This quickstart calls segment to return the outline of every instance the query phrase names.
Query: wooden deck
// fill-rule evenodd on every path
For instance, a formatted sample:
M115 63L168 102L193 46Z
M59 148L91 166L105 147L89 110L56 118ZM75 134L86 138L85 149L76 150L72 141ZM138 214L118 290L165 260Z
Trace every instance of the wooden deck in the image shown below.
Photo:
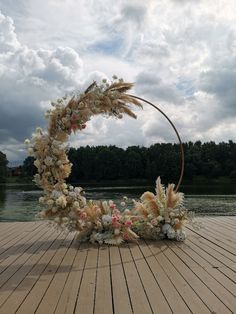
M176 313L180 314L189 313L217 313L221 314L236 313L236 217L210 217L202 219L204 223L203 228L197 232L187 228L188 237L185 243L167 242L146 242L140 241L139 245L125 245L119 248L102 246L101 247L77 243L73 234L63 234L49 228L45 222L26 222L0 223L0 314L20 313L24 314L41 313L45 314L56 313L79 313L83 314L98 313L104 314L119 313L125 314L134 313L146 314L151 313Z

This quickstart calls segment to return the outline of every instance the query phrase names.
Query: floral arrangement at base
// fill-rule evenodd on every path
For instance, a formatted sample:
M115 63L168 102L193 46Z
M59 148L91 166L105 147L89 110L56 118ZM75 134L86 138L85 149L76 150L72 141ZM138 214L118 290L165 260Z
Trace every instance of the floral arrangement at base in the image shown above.
M183 194L174 191L174 185L170 183L166 189L161 185L160 177L156 183L156 194L147 191L141 196L140 201L135 201L131 210L127 209L125 199L122 203L121 209L112 201L94 201L86 199L82 188L65 183L70 174L72 165L69 161L67 155L68 148L67 143L70 133L86 129L86 123L95 115L111 116L120 119L126 114L133 118L137 118L129 106L133 105L142 108L141 102L126 93L134 85L114 76L112 81L103 80L102 84L98 85L94 82L86 91L69 99L65 97L52 103L53 109L46 112L46 116L49 120L48 131L37 128L31 139L24 142L29 145L28 153L35 158L34 163L38 171L34 178L34 182L43 189L44 195L38 199L43 208L38 216L43 219L48 219L61 228L78 232L78 240L102 244L118 245L125 241L135 241L139 238L156 240L165 238L180 241L185 239L183 228L184 223L187 219L187 212L183 205Z

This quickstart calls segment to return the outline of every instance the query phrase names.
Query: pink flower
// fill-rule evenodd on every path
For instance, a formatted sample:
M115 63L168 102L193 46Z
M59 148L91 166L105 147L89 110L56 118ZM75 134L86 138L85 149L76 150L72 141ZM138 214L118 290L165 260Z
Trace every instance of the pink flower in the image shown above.
M110 206L110 208L114 209L116 206L114 203L111 203Z
M70 119L70 120L72 123L76 123L79 119L79 116L77 114L73 113Z
M127 220L125 223L126 226L131 226L133 224L131 220Z
M87 213L86 212L82 212L80 215L80 219L85 220L87 217Z
M129 238L128 234L125 233L123 237L124 237L124 240L128 241L129 239Z
M75 132L78 128L78 125L76 124L71 124L70 128L70 132L71 131Z
M118 217L116 216L112 216L112 223L116 223L118 221Z
M158 224L156 219L155 218L151 220L151 224L155 226L159 225Z

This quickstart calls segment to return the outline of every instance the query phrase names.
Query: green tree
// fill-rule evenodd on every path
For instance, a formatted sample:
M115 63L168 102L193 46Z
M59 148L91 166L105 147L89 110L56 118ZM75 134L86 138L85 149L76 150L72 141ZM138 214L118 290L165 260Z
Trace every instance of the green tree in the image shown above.
M5 154L0 151L0 182L6 182L7 172L7 167L8 161Z
M34 157L30 156L28 157L24 160L22 170L23 170L22 173L23 176L32 177L36 174L37 170L37 169L34 164L34 159L35 161Z

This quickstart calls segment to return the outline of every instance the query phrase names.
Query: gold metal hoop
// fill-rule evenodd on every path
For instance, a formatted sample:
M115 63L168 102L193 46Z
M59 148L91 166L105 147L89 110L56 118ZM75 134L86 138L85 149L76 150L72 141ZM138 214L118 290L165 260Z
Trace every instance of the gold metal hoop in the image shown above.
M142 98L134 95L128 95L139 100L151 106L160 112L168 121L174 130L177 136L180 146L181 167L181 170L179 179L177 185L175 189L175 193L176 192L178 191L180 186L182 182L184 171L184 163L185 165L184 156L184 151L182 142L179 134L175 126L168 116L159 108L157 106L150 102L145 99Z

